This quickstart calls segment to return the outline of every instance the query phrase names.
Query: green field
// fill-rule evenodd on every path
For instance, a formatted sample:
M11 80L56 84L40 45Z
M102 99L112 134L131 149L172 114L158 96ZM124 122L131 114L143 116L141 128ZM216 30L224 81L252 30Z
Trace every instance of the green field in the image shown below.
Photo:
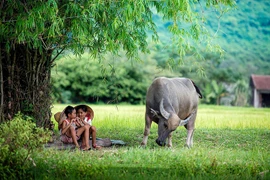
M196 123L196 129L194 135L194 146L191 150L184 147L186 135L186 131L183 127L179 127L173 134L173 148L160 147L154 142L157 137L157 125L153 123L146 149L139 146L143 137L144 123L144 106L114 105L90 105L96 114L93 123L97 128L98 132L97 136L101 138L108 138L126 141L127 145L122 147L116 147L104 148L99 151L90 151L86 152L78 151L62 151L50 149L46 149L37 153L33 157L36 166L32 169L35 175L35 179L107 179L270 179L270 109L239 108L235 107L210 106L200 105ZM55 105L52 110L53 115L56 111L60 111L67 105Z

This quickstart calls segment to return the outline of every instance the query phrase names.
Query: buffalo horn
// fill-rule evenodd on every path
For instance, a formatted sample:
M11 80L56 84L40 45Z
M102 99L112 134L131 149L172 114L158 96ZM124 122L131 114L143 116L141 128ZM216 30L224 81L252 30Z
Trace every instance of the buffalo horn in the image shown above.
M160 112L163 117L168 120L170 116L170 112L169 114L164 108L163 101L163 97L160 102Z
M187 124L193 115L195 113L191 113L193 114L189 114L191 115L184 120L181 120L179 124L179 126L183 126Z

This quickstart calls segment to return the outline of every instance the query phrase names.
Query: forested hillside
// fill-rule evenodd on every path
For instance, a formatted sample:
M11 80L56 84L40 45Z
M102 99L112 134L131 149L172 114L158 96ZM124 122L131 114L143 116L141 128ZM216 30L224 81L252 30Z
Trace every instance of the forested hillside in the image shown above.
M193 79L202 90L204 97L201 102L211 104L219 104L243 106L248 105L249 92L248 83L251 74L270 74L270 53L269 49L270 41L270 1L264 0L245 0L237 1L237 6L226 13L222 15L215 11L208 9L198 8L198 12L207 18L206 26L212 37L213 42L219 44L224 51L222 57L218 54L204 51L204 42L198 45L199 50L204 58L200 59L196 56L192 56L193 52L191 50L181 63L174 66L174 61L180 58L171 41L168 29L172 22L161 19L157 14L153 17L155 21L160 39L160 43L156 44L149 40L150 53L140 56L144 63L133 61L127 61L124 55L117 57L106 56L105 60L101 63L91 60L87 54L79 58L66 56L58 60L56 65L52 72L52 77L54 81L54 96L58 102L72 102L76 101L97 102L126 102L135 104L144 102L144 98L147 87L154 77L163 75L168 76L185 76ZM61 82L58 77L62 78Z
M220 45L224 51L224 57L221 58L220 68L227 68L232 67L234 71L238 71L243 78L248 77L251 73L258 74L270 74L270 52L269 48L270 44L270 1L264 0L238 0L235 8L230 10L222 16L217 12L200 8L199 11L205 10L201 12L202 16L206 16L208 20L205 24L212 35L214 41ZM160 36L165 44L169 35L170 37L167 27L172 23L164 21L157 16L155 16L156 25L158 26ZM207 54L206 59L214 58L212 54Z

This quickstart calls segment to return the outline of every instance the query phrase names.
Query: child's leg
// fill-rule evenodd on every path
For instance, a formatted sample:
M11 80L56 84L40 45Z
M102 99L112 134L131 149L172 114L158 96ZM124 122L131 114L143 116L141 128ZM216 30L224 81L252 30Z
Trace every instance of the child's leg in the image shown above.
M85 127L84 135L84 139L83 137L85 143L86 149L89 149L90 148L89 141L89 130L90 126L85 125L84 127Z
M92 145L96 145L96 127L92 126L91 125L90 129L92 136Z
M83 138L82 136L84 144L82 144L86 146L85 147L84 149L88 149L90 148L89 141L89 130L90 126L86 125L84 126L79 128L77 132L77 134L78 136L83 135Z
M74 127L70 127L72 128L69 128L71 137L72 137L72 139L77 148L79 148L79 145L77 139L76 131Z
M85 138L81 138L82 140L81 148L82 147L83 149L86 145L85 142ZM81 134L84 135L84 134L85 133Z
M91 126L90 130L92 135L92 144L93 148L95 148L100 149L101 147L96 145L96 127L92 126Z

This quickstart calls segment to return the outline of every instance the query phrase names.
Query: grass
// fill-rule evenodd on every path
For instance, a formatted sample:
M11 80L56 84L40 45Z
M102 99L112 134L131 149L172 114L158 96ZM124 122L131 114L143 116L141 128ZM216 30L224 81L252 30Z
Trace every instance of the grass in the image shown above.
M144 124L144 106L114 105L91 105L95 113L95 117L93 123L98 129L98 137L123 140L128 144L123 147L116 147L104 148L100 151L91 151L87 152L75 151L59 151L51 149L45 149L33 155L35 166L31 170L34 175L35 179L90 179L88 178L97 179L270 179L270 142L270 109L265 109L244 108L230 107L224 107L200 105L196 124L196 128L194 136L194 146L191 150L184 147L186 132L183 127L179 127L173 134L173 148L160 147L154 143L157 136L157 125L153 124L151 130L147 147L141 149L140 144L143 136ZM67 105L56 105L52 110L53 115L56 111L61 111Z

